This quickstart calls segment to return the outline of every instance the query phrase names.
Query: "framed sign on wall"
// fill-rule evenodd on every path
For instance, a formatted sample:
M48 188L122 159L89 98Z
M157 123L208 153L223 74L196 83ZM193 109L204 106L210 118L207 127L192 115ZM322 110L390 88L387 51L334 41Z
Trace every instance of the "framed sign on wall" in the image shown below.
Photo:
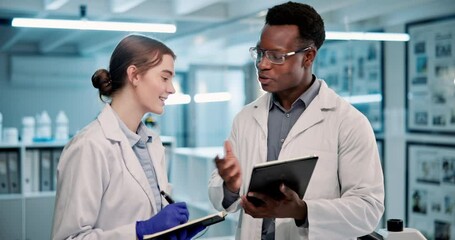
M375 133L380 133L384 131L383 120L384 95L383 70L383 46L382 42L376 41L329 41L320 48L314 67L316 73L318 77L324 79L328 85L330 87L347 100L367 117L370 122Z
M420 230L428 239L450 240L455 238L455 145L441 144L432 144L413 142L407 142L407 158L406 162L407 166L406 189L407 198L406 206L407 226L413 228Z
M455 15L453 16L406 24L406 30L410 36L410 40L407 44L406 52L407 78L406 91L407 123L407 128L408 132L428 132L442 134L455 134Z

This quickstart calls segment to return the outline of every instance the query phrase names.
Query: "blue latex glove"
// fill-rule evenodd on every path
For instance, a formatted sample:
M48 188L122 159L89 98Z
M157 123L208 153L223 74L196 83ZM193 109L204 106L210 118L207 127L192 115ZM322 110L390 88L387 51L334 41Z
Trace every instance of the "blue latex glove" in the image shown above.
M176 203L168 205L159 212L154 216L148 220L144 221L136 221L136 234L138 239L142 240L144 235L151 234L162 231L187 222L188 221L189 213L186 206L186 203L182 202L178 202L180 203Z

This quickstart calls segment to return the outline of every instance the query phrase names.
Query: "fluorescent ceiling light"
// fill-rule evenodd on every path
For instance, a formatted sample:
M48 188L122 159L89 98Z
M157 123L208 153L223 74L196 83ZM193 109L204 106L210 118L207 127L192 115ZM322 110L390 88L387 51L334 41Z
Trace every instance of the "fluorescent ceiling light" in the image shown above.
M100 21L78 20L67 20L47 19L25 18L13 18L11 26L16 27L43 28L66 29L91 30L121 31L132 32L149 32L172 33L176 33L176 26L173 24L140 23L130 22L116 22Z
M231 94L228 92L218 92L216 93L204 93L196 94L194 97L194 101L197 103L216 102L229 101L231 98Z
M380 41L408 41L411 39L410 38L409 34L403 33L396 33L374 32L345 32L327 31L326 34L326 39L329 40L357 40Z
M352 104L369 103L377 102L381 102L382 100L382 95L380 94L372 94L368 95L362 95L350 96L342 97L346 100Z
M190 96L186 94L172 94L170 95L169 95L165 102L166 105L174 105L183 104L187 104L191 102L191 96Z

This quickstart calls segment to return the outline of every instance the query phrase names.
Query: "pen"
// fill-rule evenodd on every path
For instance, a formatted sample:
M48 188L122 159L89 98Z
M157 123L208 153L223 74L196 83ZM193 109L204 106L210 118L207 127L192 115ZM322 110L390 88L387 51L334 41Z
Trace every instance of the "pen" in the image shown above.
M169 204L172 204L176 202L166 193L166 192L162 191L160 192Z

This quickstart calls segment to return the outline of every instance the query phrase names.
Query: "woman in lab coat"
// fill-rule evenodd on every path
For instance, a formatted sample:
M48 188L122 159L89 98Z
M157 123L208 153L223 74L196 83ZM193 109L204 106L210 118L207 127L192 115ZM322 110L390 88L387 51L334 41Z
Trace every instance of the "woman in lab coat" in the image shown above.
M188 212L185 203L168 204L160 195L160 191L171 192L165 169L164 148L158 135L146 128L141 119L146 112L161 114L167 97L175 92L173 84L175 54L169 48L159 41L140 35L129 35L118 44L111 57L109 71L104 69L96 71L92 78L93 86L99 89L100 99L111 99L94 121L83 129L65 146L57 170L57 192L52 235L52 239L142 239L144 235L161 231L188 221ZM181 232L172 239L188 239L202 229L196 229L191 232Z

